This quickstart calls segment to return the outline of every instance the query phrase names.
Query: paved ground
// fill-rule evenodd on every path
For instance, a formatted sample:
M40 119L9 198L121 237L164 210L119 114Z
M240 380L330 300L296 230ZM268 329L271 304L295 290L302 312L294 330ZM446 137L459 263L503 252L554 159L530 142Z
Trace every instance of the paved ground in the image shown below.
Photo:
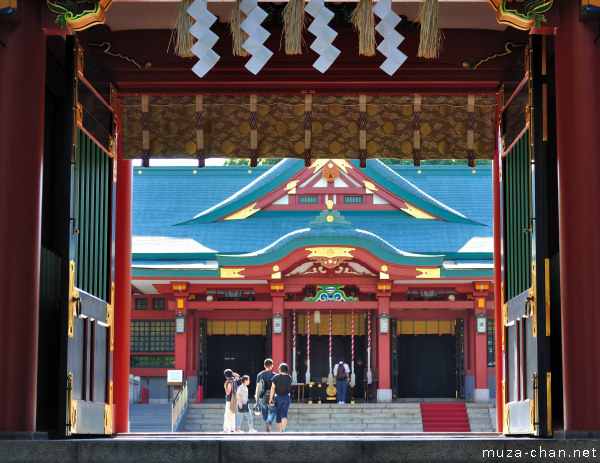
M464 434L448 435L387 433L371 434L358 433L346 434L335 433L245 434L181 434L132 434L100 439L68 439L49 441L0 440L0 462L5 463L41 462L46 463L202 463L206 462L215 463L240 461L244 463L265 462L265 455L278 456L280 460L289 463L323 462L334 463L362 462L366 463L393 462L450 462L455 463L505 461L534 462L587 462L600 458L600 439L576 439L566 440L554 439L508 438L495 434Z

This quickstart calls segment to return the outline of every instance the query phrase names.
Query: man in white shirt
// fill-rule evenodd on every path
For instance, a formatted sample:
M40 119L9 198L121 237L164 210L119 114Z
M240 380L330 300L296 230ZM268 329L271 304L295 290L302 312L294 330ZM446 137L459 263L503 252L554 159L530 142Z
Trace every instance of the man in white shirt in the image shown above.
M337 402L340 404L345 404L348 383L350 375L350 369L347 363L344 362L343 358L340 358L338 363L334 366L333 370L333 374L336 379L337 397Z

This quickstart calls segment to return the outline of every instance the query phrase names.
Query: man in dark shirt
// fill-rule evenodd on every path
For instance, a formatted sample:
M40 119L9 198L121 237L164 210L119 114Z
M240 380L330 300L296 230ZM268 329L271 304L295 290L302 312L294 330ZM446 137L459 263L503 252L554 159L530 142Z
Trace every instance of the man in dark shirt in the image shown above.
M265 370L261 371L257 376L256 385L257 383L257 389L255 395L257 403L260 399L263 422L266 432L270 432L271 425L275 418L275 411L273 408L269 411L269 399L271 396L272 379L276 374L272 371L273 365L273 361L268 357L264 362ZM261 378L263 381L263 390L259 392L259 386L261 383Z
M292 380L288 373L289 369L287 363L281 363L279 367L279 374L273 377L272 382L270 402L274 401L276 412L276 421L277 427L280 432L285 432L288 419L288 410L291 402L290 395Z

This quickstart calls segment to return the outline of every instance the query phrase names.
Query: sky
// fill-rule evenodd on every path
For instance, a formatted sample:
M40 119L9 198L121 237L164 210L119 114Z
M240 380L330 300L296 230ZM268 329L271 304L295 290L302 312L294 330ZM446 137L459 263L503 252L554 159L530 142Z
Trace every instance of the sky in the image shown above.
M150 161L150 166L191 166L198 167L198 160L194 159L152 159L151 157ZM205 162L206 166L220 166L224 164L226 158L207 158ZM133 162L133 166L141 166L141 159L134 159Z

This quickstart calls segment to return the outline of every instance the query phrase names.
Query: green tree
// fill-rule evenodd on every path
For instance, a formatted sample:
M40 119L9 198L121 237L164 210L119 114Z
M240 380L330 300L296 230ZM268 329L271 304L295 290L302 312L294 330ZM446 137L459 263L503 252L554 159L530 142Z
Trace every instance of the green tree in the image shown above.
M235 165L250 166L250 158L240 158L230 159L232 158L225 160L224 165ZM274 165L283 159L281 158L259 158L258 161L258 165Z

